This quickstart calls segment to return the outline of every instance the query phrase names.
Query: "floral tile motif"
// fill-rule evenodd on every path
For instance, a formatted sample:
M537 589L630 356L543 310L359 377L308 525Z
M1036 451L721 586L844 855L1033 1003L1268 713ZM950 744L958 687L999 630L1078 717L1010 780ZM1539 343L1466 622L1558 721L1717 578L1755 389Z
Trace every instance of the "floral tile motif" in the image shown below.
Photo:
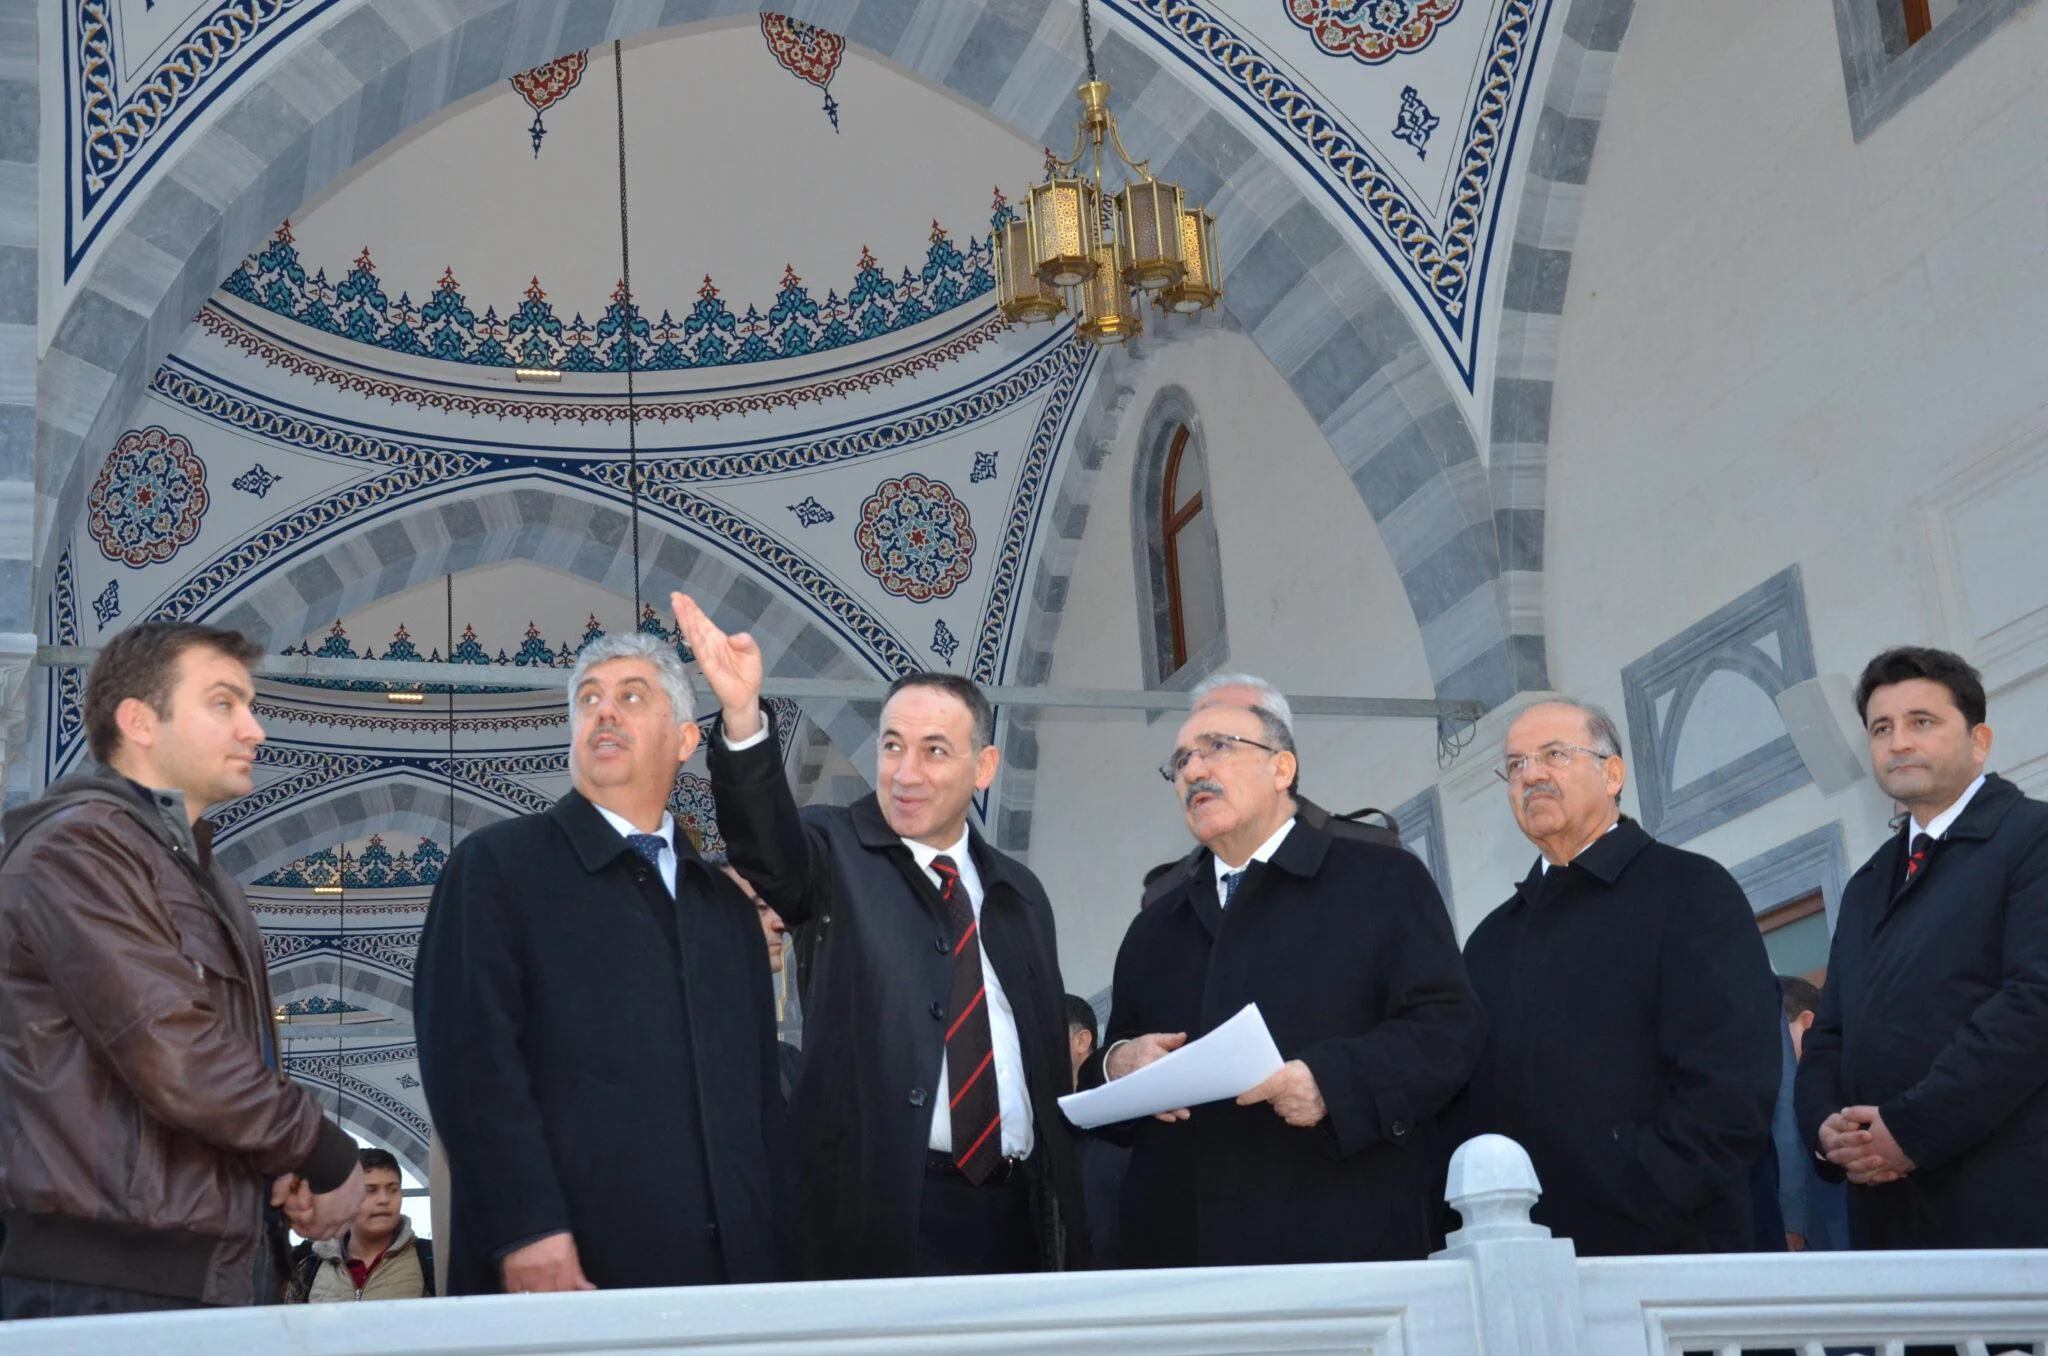
M106 557L137 569L167 561L197 536L208 502L204 468L188 440L157 425L124 433L101 469L88 500L88 530Z
M821 301L789 267L765 312L751 304L736 314L708 275L683 318L663 309L656 321L637 303L629 309L620 290L593 323L578 313L564 322L536 277L516 306L476 310L449 269L420 304L403 290L394 298L365 248L339 283L331 282L322 268L308 275L286 221L263 250L245 260L222 284L222 291L252 306L326 334L401 355L493 368L539 367L571 372L624 372L630 342L633 370L644 373L701 369L807 356L885 337L982 298L995 289L990 237L970 238L963 249L934 221L923 265L892 278L864 246L845 297L831 289Z
M979 483L997 478L997 453L993 451L977 451L974 455L973 465L969 478L970 483Z
M960 642L947 626L942 618L935 622L930 650L949 665L960 646Z
M862 566L890 594L921 603L950 596L969 575L975 542L967 509L945 484L916 473L883 482L863 504L855 538L862 553Z
M1414 147L1419 158L1426 158L1426 146L1431 135L1440 124L1440 118L1433 114L1421 98L1417 90L1412 86L1404 86L1396 124L1392 131L1392 136Z
M546 130L542 120L543 113L563 98L580 83L587 68L588 51L576 51L510 77L509 82L534 112L534 120L529 130L534 156L538 156Z
M710 783L704 778L685 772L679 774L668 806L679 828L688 830L694 835L701 855L710 858L724 858L727 846L718 830L715 806Z
M770 53L782 68L824 93L823 109L836 133L839 129L838 106L830 91L830 85L844 52L845 37L817 26L779 14L762 12L761 27Z
M800 524L806 528L832 522L835 516L831 511L819 503L815 496L806 496L801 502L787 506L796 516Z
M282 477L269 471L260 463L255 463L247 472L230 481L232 488L255 496L260 499L267 496L268 490L281 481Z
M1285 0L1288 17L1298 26L1308 31L1319 48L1328 55L1353 58L1367 65L1379 65L1400 54L1417 51L1427 46L1440 28L1456 16L1463 0Z
M98 629L103 632L108 623L120 615L121 607L118 580L110 580L92 604L98 623Z

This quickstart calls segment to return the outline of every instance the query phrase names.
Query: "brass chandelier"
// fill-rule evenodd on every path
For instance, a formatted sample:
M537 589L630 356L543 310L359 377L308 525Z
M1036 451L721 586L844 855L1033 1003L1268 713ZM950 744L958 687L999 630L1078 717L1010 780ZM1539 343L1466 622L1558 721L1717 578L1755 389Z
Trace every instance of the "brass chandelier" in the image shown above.
M1048 153L1047 178L1030 188L1021 213L999 230L995 252L998 311L1015 324L1049 321L1072 309L1079 337L1098 346L1121 343L1143 330L1141 298L1149 293L1161 309L1186 314L1213 307L1222 294L1213 241L1214 218L1204 207L1186 207L1180 186L1152 176L1148 161L1134 160L1125 149L1108 104L1110 87L1096 78L1089 2L1080 0L1088 80L1077 89L1081 105L1074 151L1063 160ZM1121 161L1124 183L1113 195L1104 196L1105 146Z

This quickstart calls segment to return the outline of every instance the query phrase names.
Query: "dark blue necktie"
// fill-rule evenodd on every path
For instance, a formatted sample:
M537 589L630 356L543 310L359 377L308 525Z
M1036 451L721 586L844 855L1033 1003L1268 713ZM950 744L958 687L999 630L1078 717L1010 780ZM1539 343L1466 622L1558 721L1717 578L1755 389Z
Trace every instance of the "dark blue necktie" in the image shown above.
M626 840L635 852L659 873L662 853L668 846L665 840L657 834L629 834Z
M1223 883L1223 905L1228 908L1241 882L1244 873L1241 869L1225 873L1222 879Z

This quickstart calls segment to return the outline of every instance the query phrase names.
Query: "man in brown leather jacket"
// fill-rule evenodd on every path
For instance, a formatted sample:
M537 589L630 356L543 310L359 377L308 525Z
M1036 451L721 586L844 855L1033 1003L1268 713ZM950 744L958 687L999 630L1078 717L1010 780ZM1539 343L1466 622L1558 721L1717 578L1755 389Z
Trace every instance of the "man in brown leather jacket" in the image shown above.
M249 793L261 728L252 713L254 644L238 633L186 623L144 623L109 642L87 679L83 717L97 768L60 780L0 824L0 1204L7 1230L0 1256L0 1319L276 1302L272 1205L308 1237L333 1237L353 1219L364 1188L353 1141L279 1070L261 935L237 883L213 860L203 807Z

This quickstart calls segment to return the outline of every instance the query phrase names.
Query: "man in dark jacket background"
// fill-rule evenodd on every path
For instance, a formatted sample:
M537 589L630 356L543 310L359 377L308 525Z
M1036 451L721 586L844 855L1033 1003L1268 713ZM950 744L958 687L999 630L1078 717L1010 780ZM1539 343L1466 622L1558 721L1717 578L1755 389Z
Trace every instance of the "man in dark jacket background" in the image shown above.
M450 1294L774 1281L784 1277L782 1107L770 973L758 911L729 879L695 853L667 807L678 769L699 742L687 676L672 645L640 632L603 637L584 648L570 677L571 791L546 812L496 823L461 840L436 888L418 952L415 1006L424 1089L451 1169Z
M759 697L763 658L751 636L723 633L690 598L671 597L682 632L723 709L709 762L720 827L733 862L784 920L824 928L806 1006L803 1064L790 1107L795 1169L806 1217L809 1274L826 1277L996 1273L1080 1267L1087 1256L1078 1150L1054 1100L1073 1086L1052 910L1035 875L985 842L966 820L973 796L993 781L999 759L990 707L977 686L947 673L899 677L882 709L875 793L849 806L797 810Z
M1489 1021L1486 1050L1455 1119L1460 1139L1488 1131L1512 1136L1528 1150L1543 1187L1533 1218L1572 1240L1581 1256L1749 1250L1752 1241L1749 1169L1770 1144L1772 1110L1780 1079L1779 995L1757 925L1741 889L1725 869L1704 857L1658 843L1618 809L1626 771L1613 722L1595 707L1554 701L1529 707L1509 727L1501 769L1517 824L1541 855L1514 895L1477 926L1465 946L1465 961Z
M1231 686L1251 702L1210 699L1197 703L1163 769L1199 847L1152 885L1117 954L1106 1048L1083 1078L1092 1083L1123 1077L1220 1025L1255 1001L1286 1063L1276 1075L1237 1099L1174 1111L1121 1128L1133 1147L1121 1203L1120 1264L1153 1267L1417 1259L1427 1254L1441 1178L1431 1123L1467 1077L1482 1045L1484 1022L1463 970L1447 910L1424 867L1412 854L1304 823L1293 794L1298 762L1284 700L1263 681L1237 675Z
M364 1191L354 1143L279 1067L262 939L239 886L213 859L205 807L249 793L262 728L252 713L254 644L238 633L188 623L145 623L117 634L89 673L82 707L95 769L56 781L40 799L7 815L0 871L0 1201L8 1226L0 1263L0 1318L52 1317L269 1302L279 1299L279 1221L264 1209L279 1204L302 1235L329 1238L351 1223Z
M1906 813L1906 823L1850 880L1844 890L1817 1019L1805 1036L1796 1096L1801 1135L1831 1178L1847 1177L1851 1244L1859 1249L2048 1247L2048 807L1985 768L1992 743L1982 679L1960 656L1908 646L1880 654L1864 669L1856 693L1877 783Z

